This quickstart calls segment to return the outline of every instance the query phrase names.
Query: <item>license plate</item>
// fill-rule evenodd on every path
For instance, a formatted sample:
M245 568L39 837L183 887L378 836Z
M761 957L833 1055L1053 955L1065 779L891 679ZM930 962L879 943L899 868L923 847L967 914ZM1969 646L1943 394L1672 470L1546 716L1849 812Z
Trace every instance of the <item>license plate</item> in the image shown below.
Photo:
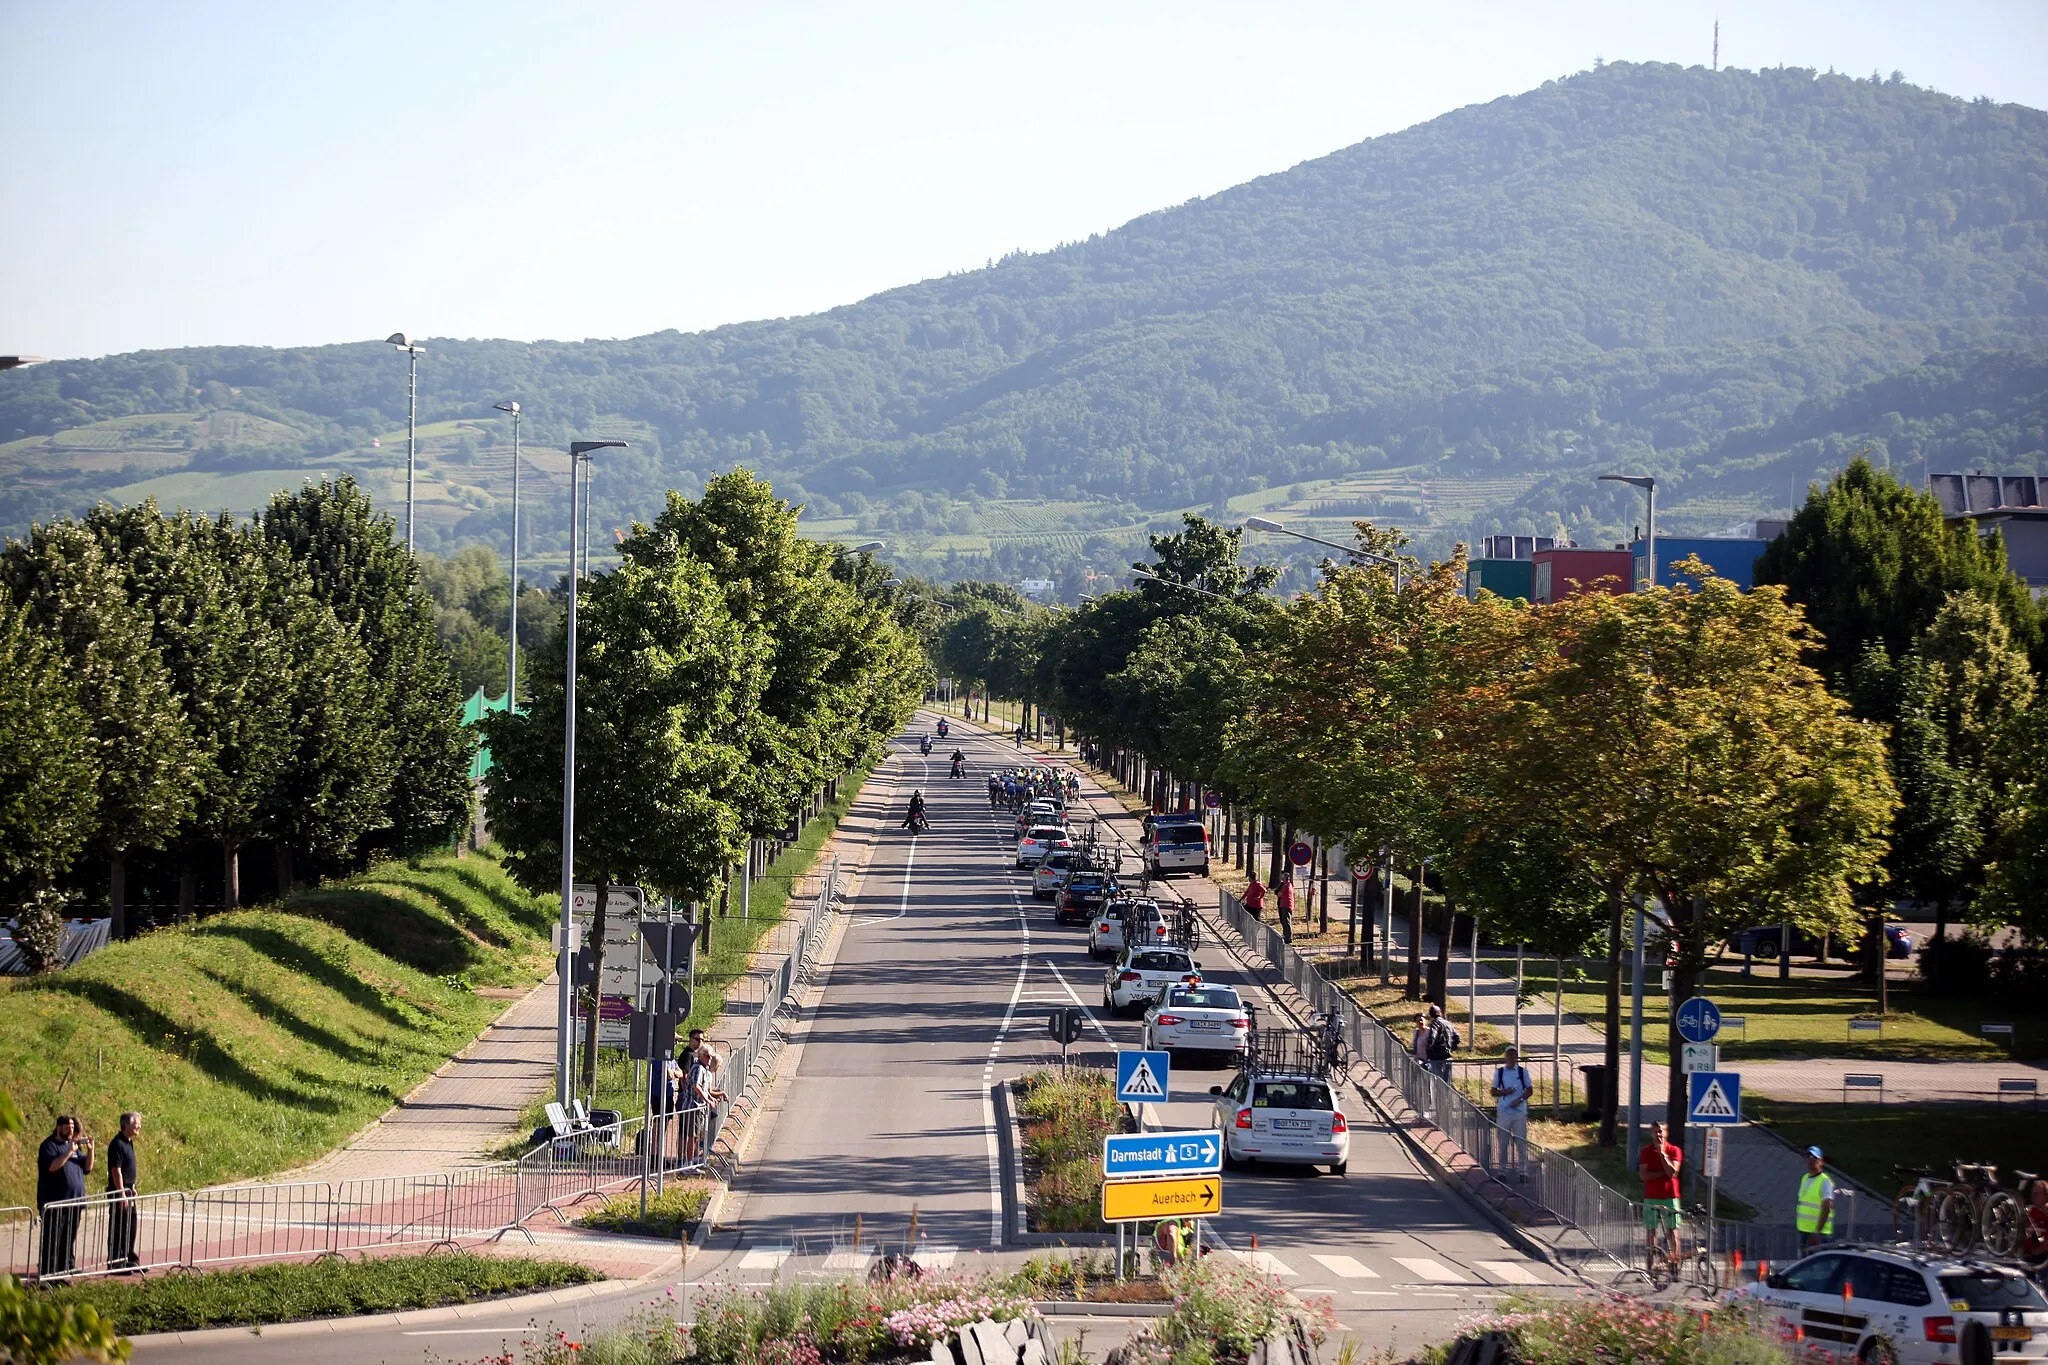
M2023 1326L1999 1326L1990 1328L1991 1339L1998 1341L2030 1341L2033 1337L2033 1329Z
M1311 1126L1311 1121L1295 1119L1274 1119L1271 1124L1276 1131L1307 1131Z
M1210 1032L1219 1031L1222 1027L1219 1021L1210 1021L1198 1020L1192 1022L1191 1026L1195 1031Z

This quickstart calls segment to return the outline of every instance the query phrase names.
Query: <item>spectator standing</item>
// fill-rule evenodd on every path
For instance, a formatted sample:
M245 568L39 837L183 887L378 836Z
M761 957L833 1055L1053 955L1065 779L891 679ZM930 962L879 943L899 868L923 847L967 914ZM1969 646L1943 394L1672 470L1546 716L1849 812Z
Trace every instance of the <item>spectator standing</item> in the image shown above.
M1527 1130L1529 1114L1528 1103L1533 1091L1533 1085L1526 1067L1520 1063L1518 1049L1511 1044L1505 1051L1503 1064L1495 1069L1490 1092L1496 1099L1496 1125L1501 1149L1497 1163L1505 1169L1511 1162L1523 1183L1527 1178Z
M85 1177L94 1165L92 1142L72 1116L58 1116L51 1135L41 1143L38 1151L36 1205L42 1221L39 1266L42 1277L68 1273L74 1268L76 1239L82 1211L76 1207L45 1208L52 1203L83 1198L86 1194Z
M107 1192L110 1200L107 1256L109 1269L132 1269L139 1264L136 1252L138 1225L137 1197L138 1193L137 1160L134 1143L141 1130L142 1116L133 1110L120 1115L118 1133L107 1145Z
M1807 1170L1800 1180L1797 1197L1796 1224L1808 1251L1818 1249L1824 1239L1832 1235L1836 1189L1832 1180L1824 1171L1824 1151L1815 1145L1806 1148Z
M1255 920L1262 918L1267 890L1255 872L1246 888L1242 901L1245 908Z
M1440 1005L1433 1004L1429 1007L1426 1067L1446 1082L1450 1082L1453 1054L1462 1043L1458 1032L1445 1016Z
M706 1155L716 1144L729 1096L718 1086L721 1076L721 1063L715 1051L708 1044L699 1051L702 1074L700 1082L706 1108Z
M1681 1149L1668 1142L1666 1124L1658 1122L1651 1124L1648 1142L1642 1147L1639 1157L1639 1174L1644 1186L1643 1219L1651 1255L1661 1250L1675 1264L1677 1248L1677 1230L1682 1222L1680 1201L1683 1154Z
M1295 905L1294 876L1290 871L1277 886L1275 894L1276 907L1284 942L1292 943L1294 909Z

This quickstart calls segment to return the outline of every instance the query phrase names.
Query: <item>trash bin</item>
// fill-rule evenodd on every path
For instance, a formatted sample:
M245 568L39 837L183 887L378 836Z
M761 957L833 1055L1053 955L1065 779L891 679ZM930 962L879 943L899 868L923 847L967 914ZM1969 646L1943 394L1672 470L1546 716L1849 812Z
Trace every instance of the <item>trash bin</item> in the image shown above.
M1586 1108L1580 1121L1589 1122L1597 1120L1604 1112L1609 1084L1609 1068L1604 1064L1594 1064L1577 1068L1585 1078Z

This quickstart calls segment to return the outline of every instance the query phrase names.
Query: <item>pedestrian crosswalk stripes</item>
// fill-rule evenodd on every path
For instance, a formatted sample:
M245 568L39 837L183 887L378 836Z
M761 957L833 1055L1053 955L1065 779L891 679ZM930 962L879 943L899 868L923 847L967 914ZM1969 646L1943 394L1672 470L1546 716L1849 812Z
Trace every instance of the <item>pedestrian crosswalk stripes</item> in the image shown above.
M1297 1272L1285 1262L1271 1253L1259 1250L1250 1250L1239 1253L1242 1259L1256 1269L1275 1276L1284 1277L1294 1277Z
M791 1248L758 1248L749 1250L742 1254L738 1269L778 1269L792 1255Z
M864 1273L874 1258L873 1253L865 1250L836 1250L825 1256L823 1265L826 1271L849 1273Z
M1479 1269L1508 1284L1525 1285L1539 1284L1543 1281L1520 1262L1497 1260L1477 1260L1473 1264Z
M1311 1258L1319 1263L1332 1274L1349 1279L1380 1279L1378 1273L1351 1256L1311 1253Z
M1436 1283L1458 1284L1468 1282L1466 1278L1440 1262L1427 1257L1405 1257L1395 1256L1392 1260L1420 1280Z

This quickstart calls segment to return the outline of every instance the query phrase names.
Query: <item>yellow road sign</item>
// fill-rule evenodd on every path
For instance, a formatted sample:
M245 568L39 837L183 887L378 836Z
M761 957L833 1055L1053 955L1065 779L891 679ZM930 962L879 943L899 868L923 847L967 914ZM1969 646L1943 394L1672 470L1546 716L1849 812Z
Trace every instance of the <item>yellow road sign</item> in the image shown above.
M1166 1218L1214 1215L1222 1210L1222 1183L1220 1175L1146 1180L1110 1181L1102 1185L1101 1216L1104 1222L1138 1221Z

